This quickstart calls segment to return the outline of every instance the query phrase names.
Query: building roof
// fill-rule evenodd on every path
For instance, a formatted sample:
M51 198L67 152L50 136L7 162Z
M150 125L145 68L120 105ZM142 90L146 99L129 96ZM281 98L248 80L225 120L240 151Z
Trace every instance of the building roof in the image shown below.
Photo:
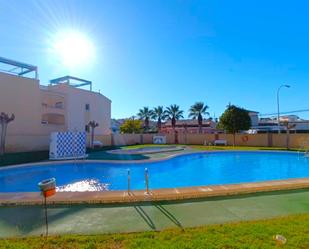
M196 120L189 119L186 119L182 120L177 120L176 125L198 125L198 121L195 119ZM209 125L209 124L214 121L212 121L208 119L204 119L203 121L203 125ZM171 126L171 120L169 120L167 121L162 125L168 126Z
M88 86L90 87L90 91L92 91L92 82L88 80L83 79L67 75L69 76L65 76L50 80L50 85L67 84L73 87L77 87L76 88L84 86Z
M250 113L254 113L258 114L260 112L250 110L246 110Z
M37 66L31 65L26 63L20 62L2 57L0 57L0 71L10 74L21 76L27 75L32 72L36 73L35 74L34 78L37 79L38 79L38 70Z

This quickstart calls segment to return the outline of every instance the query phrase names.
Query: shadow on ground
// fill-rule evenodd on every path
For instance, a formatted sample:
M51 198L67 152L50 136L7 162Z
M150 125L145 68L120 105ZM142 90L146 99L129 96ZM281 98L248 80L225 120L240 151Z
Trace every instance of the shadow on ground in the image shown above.
M284 191L251 195L236 196L225 198L225 197L183 201L143 203L139 203L123 205L90 205L57 205L48 207L49 225L50 234L91 234L148 231L156 231L168 228L177 228L182 229L186 227L192 227L210 224L263 219L294 214L309 213L309 190L288 191ZM45 233L44 216L44 210L42 206L15 206L13 207L0 207L0 237L35 235L39 235Z

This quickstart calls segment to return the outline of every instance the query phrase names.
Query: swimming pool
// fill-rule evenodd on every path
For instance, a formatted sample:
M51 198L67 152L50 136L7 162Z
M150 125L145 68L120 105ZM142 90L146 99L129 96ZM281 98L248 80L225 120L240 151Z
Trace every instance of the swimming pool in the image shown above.
M127 190L127 172L130 168L131 176L131 190L145 189L145 184L144 171L146 167L149 172L149 185L150 189L184 187L208 185L241 183L296 178L309 177L309 158L305 158L303 154L282 152L240 152L213 152L189 154L182 155L166 160L156 162L140 163L93 163L89 162L81 163L73 163L53 164L6 168L0 170L0 192L27 192L38 191L37 183L45 178L55 177L57 182L58 191L90 191L123 190Z

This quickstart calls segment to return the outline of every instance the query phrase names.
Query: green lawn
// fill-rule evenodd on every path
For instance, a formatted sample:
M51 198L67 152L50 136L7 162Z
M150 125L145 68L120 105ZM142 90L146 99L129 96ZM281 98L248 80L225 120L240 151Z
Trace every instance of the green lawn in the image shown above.
M211 146L199 145L195 145L169 144L164 145L150 144L144 144L142 145L133 145L122 147L124 150L130 149L134 149L152 147L157 147L176 146L185 146L185 147L197 150L287 150L286 148L280 147L272 147L252 146ZM297 151L300 149L290 149L290 151Z
M197 150L278 150L287 151L287 149L282 147L267 147L249 146L212 146L194 145L189 145L190 148ZM288 151L301 151L301 149L291 149Z
M177 229L171 229L158 232L148 232L125 234L95 235L76 235L52 236L45 239L41 237L35 237L6 239L0 240L0 248L43 248L47 249L52 248L70 248L74 249L87 248L107 248L112 249L135 248L148 249L159 248L174 249L225 248L261 248L265 249L270 248L296 248L305 249L309 248L309 214L304 214L277 218L268 220L233 223L221 225L211 225L197 228ZM273 237L278 234L283 235L287 240L286 244L282 245L277 243Z
M47 160L48 160L49 156L49 152L47 151L38 151L34 152L30 152L12 153L8 153L3 156L0 156L0 167L3 166L10 165L27 163L36 162Z
M150 158L146 155L140 154L133 155L123 154L114 154L106 152L109 150L118 149L125 149L131 147L129 146L125 146L119 147L113 146L115 147L110 146L109 147L105 147L97 149L88 149L87 151L88 155L87 159L94 160L143 160L148 159Z

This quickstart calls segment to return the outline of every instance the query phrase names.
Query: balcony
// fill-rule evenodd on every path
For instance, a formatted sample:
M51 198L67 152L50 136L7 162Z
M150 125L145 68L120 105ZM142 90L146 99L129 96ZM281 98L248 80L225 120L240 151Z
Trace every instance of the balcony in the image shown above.
M62 102L58 102L54 103L50 104L52 103L47 104L49 103L42 103L42 113L51 113L60 114L64 115L65 113L64 103Z
M46 113L42 115L41 119L41 123L45 125L59 125L61 126L65 125L65 116L61 114L53 113Z

